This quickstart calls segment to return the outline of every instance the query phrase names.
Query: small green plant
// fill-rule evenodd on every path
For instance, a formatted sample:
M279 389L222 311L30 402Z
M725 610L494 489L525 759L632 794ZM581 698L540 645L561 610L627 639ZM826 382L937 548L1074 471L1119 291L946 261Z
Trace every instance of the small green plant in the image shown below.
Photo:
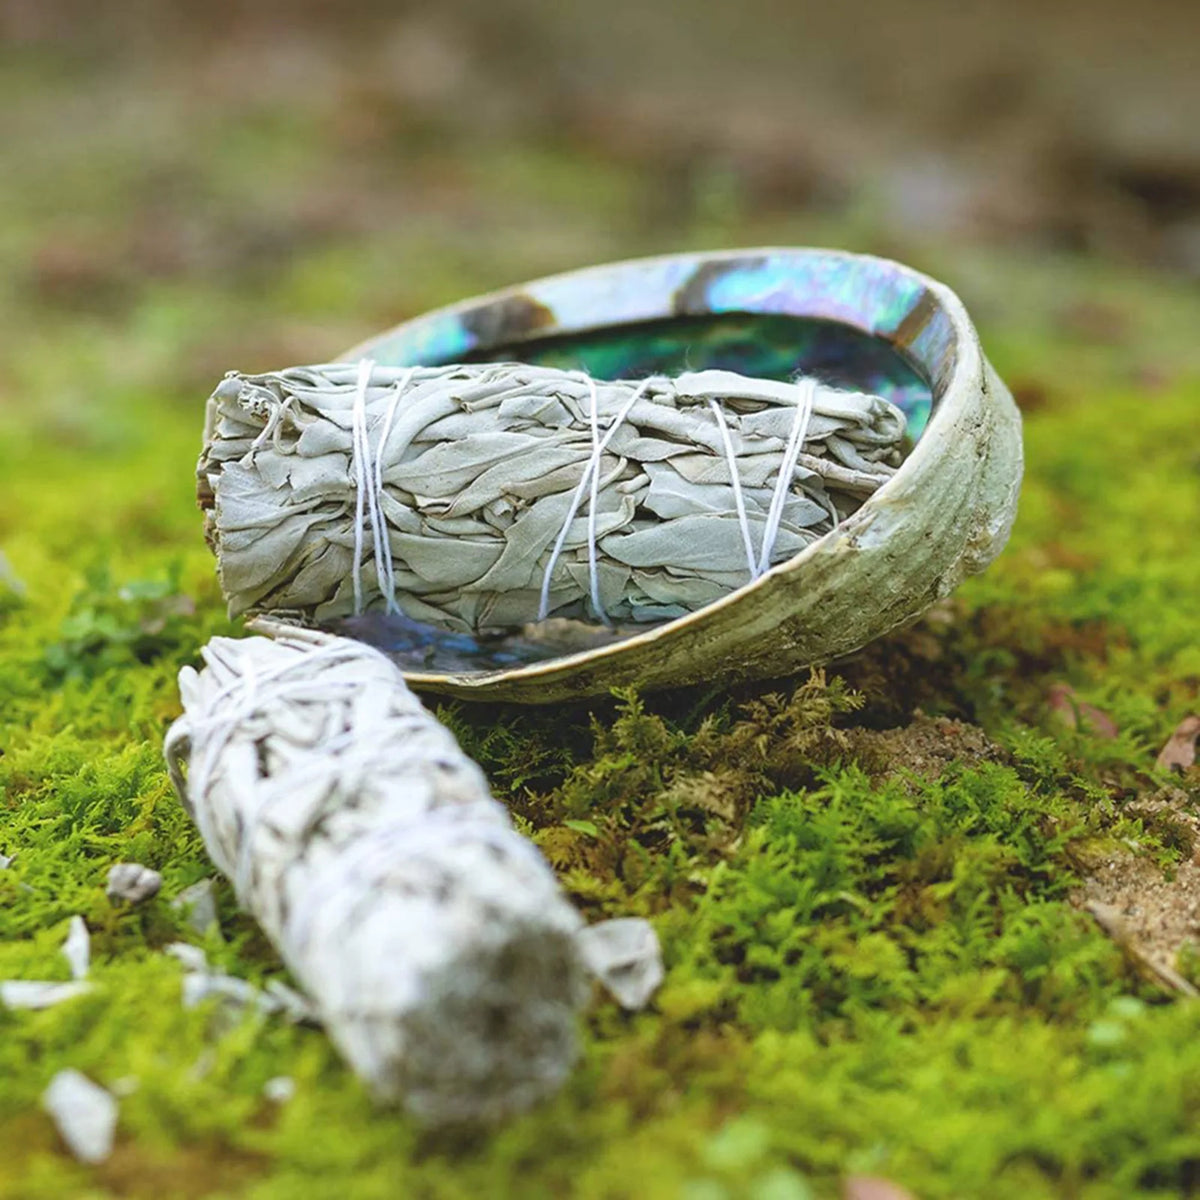
M151 663L162 656L175 656L195 643L191 619L195 613L195 602L181 591L181 567L178 562L169 565L163 577L115 583L107 563L94 564L86 573L85 586L75 597L59 629L58 639L45 647L43 661L48 681L56 684L68 679L90 680L109 669Z

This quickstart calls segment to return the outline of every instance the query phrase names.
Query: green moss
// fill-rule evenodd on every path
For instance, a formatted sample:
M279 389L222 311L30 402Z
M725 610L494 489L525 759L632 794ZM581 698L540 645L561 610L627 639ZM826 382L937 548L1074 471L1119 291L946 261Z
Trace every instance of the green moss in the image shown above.
M1196 296L1107 267L881 244L872 230L762 213L710 197L658 223L648 182L572 147L477 151L471 171L454 176L441 133L424 141L404 169L461 207L413 210L392 227L309 228L299 198L319 194L342 137L314 98L295 97L295 111L212 112L180 139L122 125L84 126L0 199L4 234L25 267L0 282L0 316L12 338L0 398L0 543L17 583L0 571L0 853L17 857L0 875L0 978L66 978L60 947L68 917L82 913L93 934L95 988L85 997L42 1013L0 1012L0 1195L7 1197L645 1196L779 1200L834 1196L846 1170L885 1173L924 1197L1143 1197L1193 1194L1200 1179L1200 1009L1154 992L1069 897L1090 854L1133 842L1165 869L1193 850L1186 825L1155 804L1154 752L1199 697L1196 411ZM669 975L652 1009L630 1017L599 996L586 1015L581 1065L560 1097L500 1129L434 1137L371 1104L319 1031L180 1005L180 966L160 951L172 939L197 940L169 899L212 869L164 777L160 739L178 708L174 676L212 633L230 632L191 496L201 397L224 368L323 358L403 313L574 262L669 248L676 245L830 242L898 253L956 284L979 313L987 348L1026 404L1029 473L1011 549L939 615L819 677L752 689L642 697L632 692L562 711L440 708L588 915L648 914L662 937ZM52 1074L68 1065L108 1085L132 1079L112 1160L87 1169L68 1158L36 1101ZM995 752L917 776L855 730L908 726L917 707L982 724ZM256 982L283 974L276 956L220 886L221 926L202 943L215 962ZM130 858L164 872L162 897L131 911L103 897L107 866ZM1065 725L1046 702L1056 682L1116 720L1115 740ZM1061 314L1085 300L1113 305L1127 321L1123 338L1088 341ZM221 235L190 260L181 229L203 209ZM280 1107L262 1098L263 1082L283 1073L297 1080L296 1097ZM495 227L463 218L479 191L500 207ZM21 102L52 82L46 73L22 79ZM165 246L133 236L152 216Z

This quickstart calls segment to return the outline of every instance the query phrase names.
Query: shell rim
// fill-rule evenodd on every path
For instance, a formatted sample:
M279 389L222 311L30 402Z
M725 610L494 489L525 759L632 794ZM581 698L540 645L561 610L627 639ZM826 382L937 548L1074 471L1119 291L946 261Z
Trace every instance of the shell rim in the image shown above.
M786 572L791 572L825 551L834 536L845 536L848 524L860 531L930 456L945 453L939 438L929 435L954 421L954 410L964 403L971 380L981 378L982 352L975 329L960 298L947 286L896 260L832 248L768 246L712 252L690 252L625 259L558 273L472 297L424 313L357 344L339 356L339 361L350 361L370 355L379 344L401 332L438 321L448 321L466 313L520 301L535 289L657 267L692 266L698 271L709 265L753 258L783 257L859 264L898 275L924 291L947 318L950 331L950 368L943 384L929 380L935 399L928 425L912 451L893 475L847 520L809 544L802 552L773 566L762 575L697 610L612 643L516 667L467 672L431 672L402 668L409 685L436 691L451 685L458 695L477 689L484 691L500 683L534 683L570 674L575 668L612 658L634 647L642 648L676 636L740 600ZM563 327L542 325L523 336L510 330L502 336L506 343L597 331L621 325L649 323L670 313L640 319L598 320L586 325ZM835 316L825 318L883 339L928 380L928 371L905 346L875 330ZM722 310L761 316L762 310L737 309ZM487 348L482 342L473 352Z

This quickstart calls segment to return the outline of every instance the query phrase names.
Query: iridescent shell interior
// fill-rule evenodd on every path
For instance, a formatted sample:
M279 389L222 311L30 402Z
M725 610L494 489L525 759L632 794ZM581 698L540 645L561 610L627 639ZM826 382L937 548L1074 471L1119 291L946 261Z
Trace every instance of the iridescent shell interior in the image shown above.
M653 374L677 375L686 371L719 368L754 377L787 380L801 373L833 385L882 395L905 411L909 436L915 440L926 425L931 411L931 391L915 370L886 343L843 324L770 315L714 314L618 327L565 338L547 338L467 356L468 361L514 360L566 369L585 369L598 379L641 379Z
M956 348L953 324L927 278L891 261L833 251L782 249L738 253L682 255L596 267L550 278L419 317L348 352L346 359L368 356L386 366L437 365L459 361L517 361L587 370L598 378L619 379L720 368L763 378L788 379L803 373L836 385L883 395L906 412L909 437L915 441L925 429L952 370ZM426 672L489 672L577 652L587 643L551 645L526 636L485 642L394 618L361 617L342 628L393 653L402 666Z

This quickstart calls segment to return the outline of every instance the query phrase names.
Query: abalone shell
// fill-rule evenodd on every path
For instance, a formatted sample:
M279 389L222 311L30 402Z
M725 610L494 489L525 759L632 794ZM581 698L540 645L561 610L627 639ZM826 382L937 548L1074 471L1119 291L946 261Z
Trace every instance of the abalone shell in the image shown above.
M895 476L846 521L800 554L701 610L614 642L564 654L514 638L493 647L414 625L387 633L414 686L474 698L545 703L629 683L645 687L778 676L846 654L913 617L992 559L1007 539L1015 511L1022 466L1019 416L1012 399L986 360L963 304L947 287L897 262L839 251L795 247L639 259L551 277L418 317L347 352L343 359L369 358L393 366L513 360L586 368L599 378L624 378L717 367L780 380L801 373L886 396L905 410L915 446Z

